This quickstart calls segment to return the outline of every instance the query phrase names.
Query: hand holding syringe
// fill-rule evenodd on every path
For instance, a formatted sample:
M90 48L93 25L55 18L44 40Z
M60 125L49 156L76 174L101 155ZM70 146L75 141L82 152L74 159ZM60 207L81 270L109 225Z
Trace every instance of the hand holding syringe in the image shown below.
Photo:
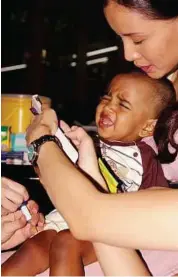
M78 159L78 153L77 151L70 141L65 135L61 129L59 127L55 135L59 140L62 146L62 148L66 154L71 160L74 163L76 163ZM34 115L40 114L42 110L41 109L42 104L38 96L39 95L33 95L32 98L32 106L31 110Z

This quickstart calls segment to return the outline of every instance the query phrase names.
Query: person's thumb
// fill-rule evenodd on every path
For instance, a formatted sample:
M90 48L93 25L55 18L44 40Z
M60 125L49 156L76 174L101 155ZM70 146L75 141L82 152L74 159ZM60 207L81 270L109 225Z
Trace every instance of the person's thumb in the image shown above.
M60 122L60 127L63 131L65 133L71 131L71 128L70 127L65 121L61 120L60 120L59 124Z
M22 228L26 225L26 220L24 216L20 217L22 218L17 219L12 222L13 221L5 222L4 225L4 229L3 231L7 234L12 234L18 230Z

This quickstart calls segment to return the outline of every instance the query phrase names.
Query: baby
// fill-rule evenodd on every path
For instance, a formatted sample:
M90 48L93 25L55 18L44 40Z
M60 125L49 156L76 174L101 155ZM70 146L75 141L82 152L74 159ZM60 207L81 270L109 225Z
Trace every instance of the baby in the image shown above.
M159 142L163 143L162 133L159 141L159 132L155 133L156 142L158 146L159 156L163 158L162 152L166 156L170 156L170 161L174 160L177 153L177 151L173 136L170 136L170 118L177 109L175 90L171 83L165 79L158 80L152 79L142 73L133 73L129 74L123 74L115 76L108 87L108 93L101 100L96 111L96 123L98 134L99 160L96 154L92 139L88 135L83 129L76 126L70 127L61 121L61 127L69 138L71 139L78 149L79 153L78 167L90 178L94 179L104 192L111 193L130 192L153 187L169 187L164 175L160 163L151 147L142 141L143 138L152 136L156 125L156 130L160 129L157 123L158 118L160 123L163 116L162 111L173 105L169 110L165 122L169 122L165 138L167 145L160 147ZM84 276L84 266L96 261L96 256L92 244L88 242L76 240L69 231L66 223L57 211L55 210L46 217L46 222L45 231L38 234L24 243L21 248L2 265L2 275L35 275L43 271L49 267L51 276L57 275L70 276L68 275ZM176 151L172 157L168 150L168 141Z

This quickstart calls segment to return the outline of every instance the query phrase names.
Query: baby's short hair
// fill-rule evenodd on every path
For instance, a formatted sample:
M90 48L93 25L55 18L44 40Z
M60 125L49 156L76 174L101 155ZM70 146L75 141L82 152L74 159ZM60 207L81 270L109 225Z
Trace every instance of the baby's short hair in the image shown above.
M143 80L143 78L144 78L148 85L148 89L150 90L151 103L153 104L152 109L153 107L153 113L155 118L158 118L160 114L164 109L170 105L174 104L176 101L176 92L174 87L171 81L164 77L160 79L153 79L144 73L142 72L133 72L129 74L133 75L132 76Z
M155 92L153 96L153 104L155 107L155 116L158 118L161 112L167 107L175 103L176 101L176 92L174 87L171 81L166 78L161 78L163 79L152 79L153 84L155 87Z

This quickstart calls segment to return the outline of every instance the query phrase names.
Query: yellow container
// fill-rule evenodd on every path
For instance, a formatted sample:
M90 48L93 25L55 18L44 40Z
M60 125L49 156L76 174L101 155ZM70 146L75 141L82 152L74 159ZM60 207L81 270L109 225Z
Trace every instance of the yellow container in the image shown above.
M12 94L2 94L1 99L1 125L7 126L11 127L11 132L14 133L25 133L27 128L30 123L33 116L30 110L31 106L31 99L32 95ZM51 105L51 99L47 97L41 96L39 96L42 103L48 106L49 108Z

